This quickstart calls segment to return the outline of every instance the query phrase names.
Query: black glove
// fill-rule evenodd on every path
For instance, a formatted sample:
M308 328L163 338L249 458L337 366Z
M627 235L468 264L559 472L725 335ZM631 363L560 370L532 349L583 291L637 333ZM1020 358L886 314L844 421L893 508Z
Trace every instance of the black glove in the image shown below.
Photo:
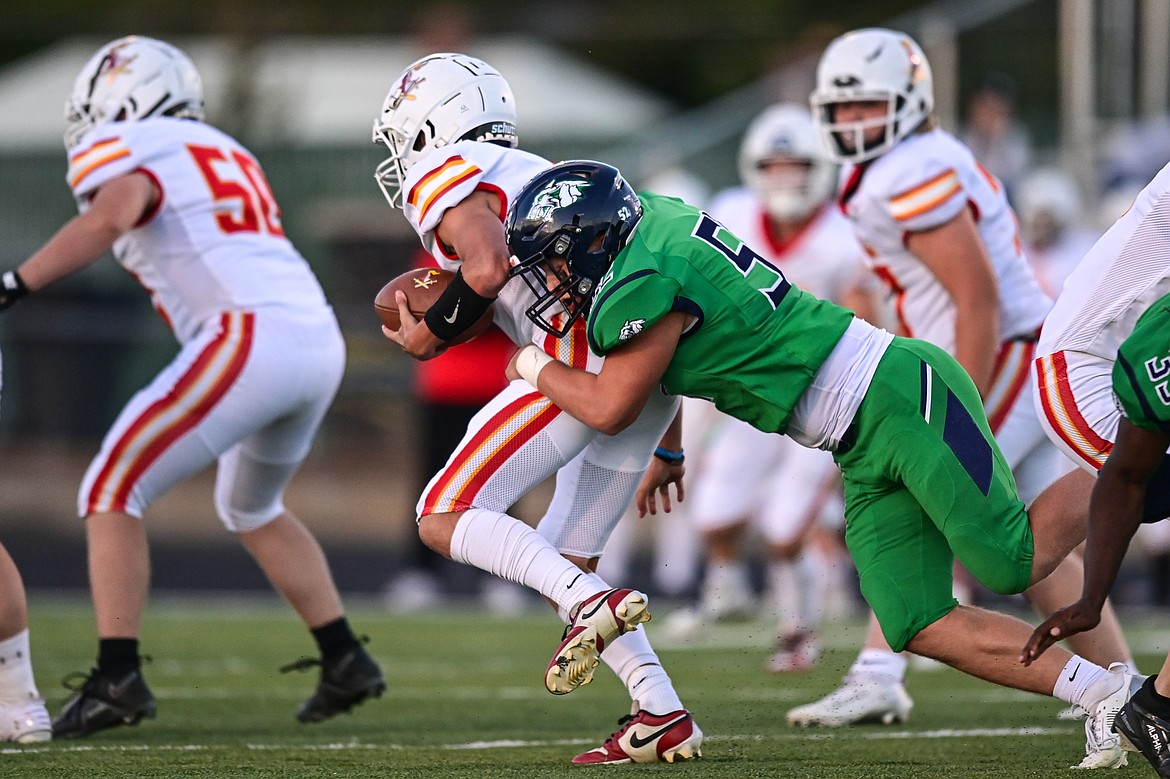
M29 290L17 271L13 270L0 274L0 311L4 310L11 306L21 298L28 294Z

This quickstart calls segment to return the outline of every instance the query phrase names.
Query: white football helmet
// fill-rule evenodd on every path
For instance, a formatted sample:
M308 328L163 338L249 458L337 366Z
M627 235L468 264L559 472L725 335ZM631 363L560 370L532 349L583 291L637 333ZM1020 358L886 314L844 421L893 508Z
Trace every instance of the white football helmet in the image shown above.
M905 34L882 28L866 28L844 34L831 42L821 57L817 68L815 88L809 100L826 148L837 160L857 162L879 156L915 130L932 114L934 101L931 69L923 52L917 43ZM836 122L833 107L839 102L884 101L888 104L883 118L863 122ZM867 146L864 141L864 130L874 126L885 126L885 136ZM852 144L840 142L845 137L851 138Z
M741 180L761 201L770 215L780 220L796 220L807 216L834 194L838 166L825 155L815 124L808 110L796 104L777 104L766 109L752 121L739 148L738 165ZM768 162L791 161L799 165L786 169L768 169Z
M1033 171L1021 182L1017 198L1019 215L1024 222L1034 220L1041 213L1048 214L1051 219L1061 227L1071 226L1080 219L1082 206L1077 182L1067 173L1057 168L1040 168Z
M89 129L105 123L118 120L135 121L158 116L204 119L202 81L192 62L182 51L163 41L143 36L128 36L106 44L82 67L65 107L67 126L65 137L66 148L72 148Z
M517 143L515 102L511 89L502 75L482 60L458 53L438 53L422 58L411 65L400 75L384 101L381 112L373 124L373 141L387 146L392 154L376 168L375 177L392 208L402 207L402 189L408 168L429 151L463 140L487 141L515 148Z

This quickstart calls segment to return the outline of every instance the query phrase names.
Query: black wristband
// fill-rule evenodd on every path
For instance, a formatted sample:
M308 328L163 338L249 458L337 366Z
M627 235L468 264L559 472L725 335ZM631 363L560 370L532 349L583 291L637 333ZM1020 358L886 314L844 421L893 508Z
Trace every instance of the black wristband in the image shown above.
M683 450L669 450L659 446L654 452L654 456L672 466L677 466L682 465L685 461L685 456Z
M0 310L6 309L30 292L17 270L11 270L0 275Z
M434 334L445 342L452 340L467 330L478 321L495 299L481 296L467 284L460 270L435 302L425 313L424 321Z

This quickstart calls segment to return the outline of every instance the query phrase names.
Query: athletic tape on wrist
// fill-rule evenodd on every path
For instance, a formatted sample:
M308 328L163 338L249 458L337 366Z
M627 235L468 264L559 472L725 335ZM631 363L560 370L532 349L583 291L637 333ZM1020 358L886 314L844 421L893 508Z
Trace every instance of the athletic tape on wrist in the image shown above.
M520 350L515 365L517 373L536 389L538 377L545 366L554 361L554 359L534 345L530 344Z

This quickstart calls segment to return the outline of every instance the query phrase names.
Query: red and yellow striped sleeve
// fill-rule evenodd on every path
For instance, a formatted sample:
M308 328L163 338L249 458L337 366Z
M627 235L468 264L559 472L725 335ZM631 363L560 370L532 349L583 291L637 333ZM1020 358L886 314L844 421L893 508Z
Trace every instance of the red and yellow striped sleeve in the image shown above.
M67 178L70 187L75 190L83 189L83 183L95 172L112 163L130 156L131 152L120 136L116 136L100 140L93 144L70 155L70 162Z
M407 197L407 202L418 211L418 222L422 224L426 223L429 211L436 202L453 189L463 183L480 175L482 171L479 167L458 155L454 155L446 160L438 167L422 176L410 190Z
M890 213L897 222L905 222L928 212L946 202L962 189L957 172L953 168L947 170L916 186L893 196L890 201Z

